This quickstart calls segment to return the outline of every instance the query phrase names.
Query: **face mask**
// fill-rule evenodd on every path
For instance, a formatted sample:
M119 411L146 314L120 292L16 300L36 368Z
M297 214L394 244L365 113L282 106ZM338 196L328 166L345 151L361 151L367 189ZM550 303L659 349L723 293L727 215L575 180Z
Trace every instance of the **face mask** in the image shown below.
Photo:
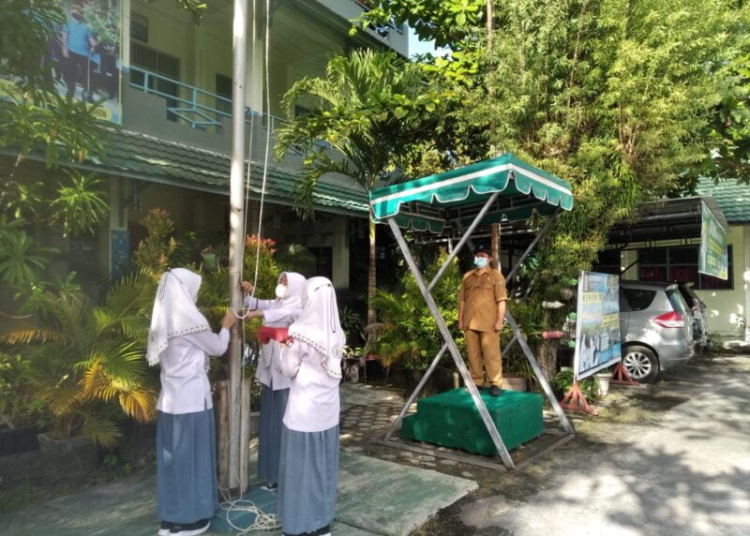
M487 266L489 259L485 257L475 257L474 260L474 264L479 268L483 268Z
M275 293L276 297L280 299L284 299L285 296L287 291L287 287L282 284L278 284L275 290Z

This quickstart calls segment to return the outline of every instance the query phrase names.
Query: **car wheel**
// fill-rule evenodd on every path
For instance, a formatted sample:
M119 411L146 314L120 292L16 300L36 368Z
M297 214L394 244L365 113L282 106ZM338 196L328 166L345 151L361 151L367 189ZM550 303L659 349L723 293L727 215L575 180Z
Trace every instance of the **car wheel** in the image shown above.
M642 383L651 383L657 377L659 370L659 364L658 359L654 352L648 348L641 346L634 345L626 348L625 354L623 357L622 363L631 378Z

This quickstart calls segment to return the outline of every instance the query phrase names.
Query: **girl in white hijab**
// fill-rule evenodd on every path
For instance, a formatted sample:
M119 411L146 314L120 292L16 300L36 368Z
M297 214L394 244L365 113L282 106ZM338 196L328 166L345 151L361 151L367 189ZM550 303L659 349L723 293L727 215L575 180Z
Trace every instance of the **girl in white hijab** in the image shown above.
M157 511L161 524L159 536L195 536L206 531L217 507L216 445L214 417L210 388L206 370L208 356L220 356L226 352L229 339L229 329L237 318L229 311L222 321L222 330L217 334L212 332L208 322L195 305L201 281L200 276L186 269L177 268L169 270L162 275L157 291L152 314L147 353L148 364L161 366L161 391L157 406Z
M322 277L313 277L306 282L302 299L303 313L289 328L289 336L281 352L281 371L291 379L289 399L283 421L279 483L278 513L284 535L295 535L309 533L324 536L330 535L330 525L334 517L339 461L339 386L345 338L340 322L335 292L330 280Z
M282 422L289 394L290 379L281 372L279 355L280 347L274 340L262 345L256 376L262 385L261 395L258 463L258 477L264 479L268 483L262 488L275 491L278 485L278 477ZM292 272L282 272L279 277L274 300L260 300L247 295L244 300L246 318L260 317L264 319L264 325L268 327L288 328L293 321L299 317L302 312L302 294L306 278L300 274ZM245 281L240 285L247 294L253 290L253 284Z

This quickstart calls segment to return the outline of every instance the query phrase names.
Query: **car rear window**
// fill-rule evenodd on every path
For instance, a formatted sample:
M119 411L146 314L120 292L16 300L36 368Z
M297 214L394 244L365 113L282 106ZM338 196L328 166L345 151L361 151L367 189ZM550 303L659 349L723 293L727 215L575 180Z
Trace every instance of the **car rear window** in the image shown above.
M623 291L631 310L636 311L647 309L653 301L657 291L638 289L629 289L625 288Z
M674 289L666 291L667 296L675 311L686 314L689 309L684 299L680 293L677 289Z

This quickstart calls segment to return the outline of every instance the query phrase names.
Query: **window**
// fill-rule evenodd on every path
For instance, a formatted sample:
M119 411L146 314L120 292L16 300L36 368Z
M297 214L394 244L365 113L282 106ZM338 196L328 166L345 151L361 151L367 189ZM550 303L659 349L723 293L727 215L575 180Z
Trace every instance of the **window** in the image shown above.
M695 284L694 289L733 289L733 257L732 246L728 246L728 266L729 278L724 280L698 273L698 267L699 245L685 246L644 249L638 249L639 259L639 279L643 281L666 281L691 282Z
M215 77L215 90L216 94L229 100L229 102L223 99L216 99L216 109L223 112L231 115L232 111L232 103L231 103L233 87L232 77L217 73Z
M139 43L131 42L131 65L161 76L159 78L149 77L149 90L154 90L163 96L170 95L178 98L180 86L161 77L167 77L178 81L180 77L180 59ZM166 97L167 101L167 119L171 121L177 121L178 117L168 109L177 107L179 101ZM131 79L133 83L140 86L144 86L144 74L136 71L131 71Z
M593 267L593 272L611 274L620 276L621 266L620 250L614 249L605 250L599 251L597 255L597 260Z
M149 28L149 21L147 17L134 11L131 11L130 18L130 36L134 39L147 43L149 34L148 32Z
M641 311L648 308L653 301L657 291L650 290L621 288L621 310ZM623 307L624 304L627 307Z

